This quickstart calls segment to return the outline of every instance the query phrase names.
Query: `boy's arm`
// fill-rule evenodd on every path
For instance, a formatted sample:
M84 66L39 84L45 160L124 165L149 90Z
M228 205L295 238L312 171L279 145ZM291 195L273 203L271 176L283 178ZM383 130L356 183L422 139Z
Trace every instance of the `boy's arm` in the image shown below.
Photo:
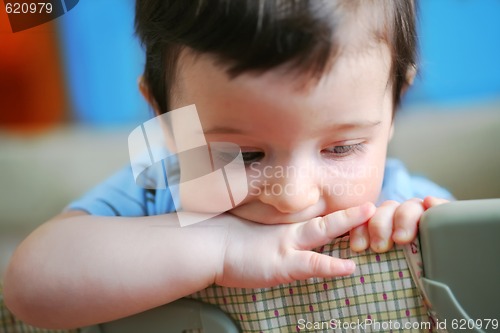
M19 318L36 326L51 328L67 328L78 327L127 316L176 299L208 286L214 279L215 268L219 265L225 234L221 227L211 227L177 228L174 214L139 218L93 216L73 211L59 216L39 227L15 251L5 277L4 288L6 304Z
M351 274L355 265L350 261L319 254L310 250L326 243L368 220L376 210L373 204L366 204L305 222L292 224L262 225L242 220L227 214L187 227L179 227L175 214L135 218L91 216L81 212L65 213L39 227L21 244L12 257L4 281L5 304L21 319L36 326L51 328L74 328L124 317L174 300L202 289L214 283L226 286L249 287L265 287L316 276L327 277Z

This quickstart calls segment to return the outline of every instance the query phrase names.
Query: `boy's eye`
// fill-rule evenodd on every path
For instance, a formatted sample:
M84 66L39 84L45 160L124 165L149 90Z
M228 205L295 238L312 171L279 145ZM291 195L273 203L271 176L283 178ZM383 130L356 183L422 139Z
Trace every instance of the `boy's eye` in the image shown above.
M266 155L262 152L258 151L249 151L245 152L242 152L242 155L245 165L248 165L252 163L260 161Z
M327 155L327 157L336 158L341 158L349 156L357 152L362 151L364 147L362 143L356 143L358 144L346 145L342 145L334 146L326 148L321 151L322 153Z
M257 151L250 151L244 152L245 151L241 152L244 164L246 165L250 165L252 163L260 161L265 155L263 152ZM234 152L229 152L213 150L212 152L214 157L215 158L220 162L222 162L222 164L226 164L234 160L236 153Z

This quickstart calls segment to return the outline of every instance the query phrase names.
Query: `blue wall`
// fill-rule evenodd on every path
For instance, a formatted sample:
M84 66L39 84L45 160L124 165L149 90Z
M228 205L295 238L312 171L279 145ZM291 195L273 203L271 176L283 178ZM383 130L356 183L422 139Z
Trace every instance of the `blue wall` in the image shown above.
M500 98L500 0L420 0L420 12L419 35L421 52L420 69L420 74L406 99L407 104L420 103L457 104Z
M134 35L133 21L134 1L128 0L80 0L78 5L58 20L66 77L69 87L69 94L75 120L82 123L109 125L124 123L137 123L150 117L149 110L137 87L137 80L143 71L144 61L144 55L137 39Z
M133 33L134 0L80 0L78 5L58 20L70 98L76 120L84 123L103 124L137 123L151 117L150 111L137 89L137 78L142 72L144 61L143 51ZM500 98L500 0L420 0L419 38L421 50L420 75L404 100L404 104L460 104Z

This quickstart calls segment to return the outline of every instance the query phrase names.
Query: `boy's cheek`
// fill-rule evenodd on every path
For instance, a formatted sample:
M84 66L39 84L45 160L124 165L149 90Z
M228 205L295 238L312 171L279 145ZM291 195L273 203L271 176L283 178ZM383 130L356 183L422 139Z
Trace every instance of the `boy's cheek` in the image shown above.
M175 207L179 210L200 213L212 213L219 214L228 211L244 201L247 196L249 191L246 178L244 172L239 171L234 172L226 167L224 170L220 169L197 178L192 179L185 181L181 181L177 187L180 198L180 207Z
M369 202L376 203L380 195L384 172L383 167L375 166L367 168L358 168L356 173L341 179L338 178L327 186L323 187L323 196L328 204L328 211L335 211L361 205L364 203Z

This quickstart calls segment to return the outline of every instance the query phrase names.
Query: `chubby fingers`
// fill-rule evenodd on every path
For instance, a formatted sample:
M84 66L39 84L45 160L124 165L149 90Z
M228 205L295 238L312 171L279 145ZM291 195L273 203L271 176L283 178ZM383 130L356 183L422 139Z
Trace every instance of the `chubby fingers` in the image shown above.
M392 236L393 230L393 219L396 209L400 204L395 201L389 200L380 205L371 219L368 224L368 228L370 247L373 251L380 253L385 252L392 248L393 244Z
M444 203L448 203L449 201L450 200L435 197L429 196L424 199L423 204L425 209L428 209L434 206L436 206Z
M370 240L368 228L368 224L366 223L355 228L350 231L350 247L353 251L357 252L361 252L367 249L370 245Z
M355 264L352 260L336 258L311 251L303 251L329 243L334 238L338 237L348 232L352 229L368 221L374 213L376 209L373 203L365 203L363 205L335 212L326 216L316 218L298 225L295 236L296 240L297 251L294 251L293 258L287 261L288 271L289 277L293 280L300 280L312 277L331 277L348 275L353 273L355 269Z
M406 244L410 242L415 238L417 234L418 224L420 219L422 215L425 210L422 200L417 198L413 198L402 203L396 210L394 216L394 224L393 241L399 244Z
M370 247L376 252L384 252L391 249L394 242L400 244L406 244L412 241L417 235L418 225L419 220L425 209L422 200L417 198L413 198L400 204L395 201L387 201L382 204L367 224L362 225L355 228L350 232L351 240L351 250L358 252L363 251Z
M289 280L302 280L314 277L324 278L349 275L355 271L355 264L352 260L336 258L331 256L310 251L296 251L289 262L288 272Z
M364 223L370 219L376 210L376 209L373 203L366 203L360 206L350 208L345 210L341 210L325 216L316 218L302 224L298 227L296 237L298 246L302 249L309 249L323 245L335 238L340 236L348 232L352 229Z

